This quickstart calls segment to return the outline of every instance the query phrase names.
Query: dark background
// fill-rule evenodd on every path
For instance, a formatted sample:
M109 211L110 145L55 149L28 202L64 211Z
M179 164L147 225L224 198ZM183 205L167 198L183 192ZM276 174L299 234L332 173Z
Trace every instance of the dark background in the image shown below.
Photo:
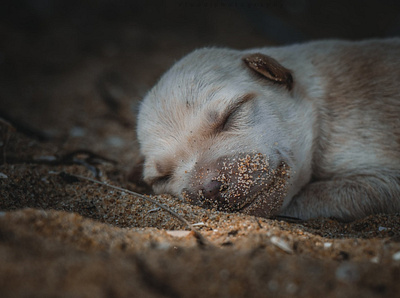
M200 1L179 0L167 1L77 0L54 1L47 0L2 0L0 15L0 116L40 140L63 139L62 144L82 148L93 148L93 144L104 144L107 138L113 138L110 147L98 147L101 152L112 150L112 154L125 159L117 147L127 140L132 140L129 146L136 146L134 130L137 103L171 64L185 54L198 47L211 46L246 48L285 44L323 38L334 38L357 39L395 36L400 34L400 2L392 0L319 1L315 0L253 1L232 0Z
M185 52L193 47L210 45L240 47L255 46L254 42L247 44L245 36L257 35L270 43L279 44L286 44L314 39L329 38L361 39L366 38L395 36L400 34L400 2L393 0L370 0L336 1L300 0L253 0L249 1L237 0L179 0L165 1L79 0L7 0L2 2L0 13L1 50L0 55L1 69L9 71L16 69L41 66L44 71L58 71L72 66L87 55L114 54L118 51L128 51L132 47L147 52L159 46L160 39L154 38L164 36L169 48L182 48L181 52ZM261 40L256 45L263 46Z

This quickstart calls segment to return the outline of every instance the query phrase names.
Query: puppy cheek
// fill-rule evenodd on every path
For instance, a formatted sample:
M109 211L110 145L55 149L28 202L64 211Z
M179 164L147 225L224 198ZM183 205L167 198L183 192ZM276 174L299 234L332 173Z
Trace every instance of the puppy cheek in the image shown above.
M176 195L176 193L172 192L171 189L171 183L169 182L165 182L163 183L159 183L153 184L152 188L154 193L157 194L167 194Z
M185 180L183 176L178 179L172 178L171 180L163 183L158 184L154 184L152 187L154 193L159 194L169 194L180 198L184 185L183 185Z

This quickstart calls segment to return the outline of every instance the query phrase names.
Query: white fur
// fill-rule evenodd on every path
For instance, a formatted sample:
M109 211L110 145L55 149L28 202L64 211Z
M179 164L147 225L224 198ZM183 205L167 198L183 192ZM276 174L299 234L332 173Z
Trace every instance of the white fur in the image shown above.
M347 221L371 213L400 211L400 188L398 183L400 176L400 124L398 116L400 111L400 84L394 82L400 82L400 39L353 42L341 41L322 41L283 47L253 49L245 51L211 48L197 50L177 62L160 80L144 99L140 108L137 131L142 153L145 158L144 179L149 181L160 175L155 164L160 164L170 172L171 178L167 183L154 186L156 192L166 192L180 196L183 189L188 187L189 176L199 164L211 164L220 157L246 152L260 152L267 156L272 169L283 159L291 169L290 186L282 205L281 214L308 218L322 216L333 216ZM258 52L272 57L292 72L294 83L293 90L289 91L282 86L256 76L243 64L242 57L247 54ZM222 113L231 102L248 93L256 94L254 98L241 109L240 128L221 134L207 133L213 118L209 115ZM375 111L380 111L375 118Z

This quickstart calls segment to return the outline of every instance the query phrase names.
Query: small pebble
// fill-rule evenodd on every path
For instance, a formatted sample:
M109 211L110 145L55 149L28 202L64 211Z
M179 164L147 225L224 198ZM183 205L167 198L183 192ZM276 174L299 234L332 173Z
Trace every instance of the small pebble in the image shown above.
M372 263L377 263L375 264L379 263L380 258L377 256L373 257L370 259L371 264Z
M161 210L161 208L159 207L151 209L147 212L150 213L157 212Z
M205 223L203 222L200 222L192 224L192 226L205 226Z
M178 230L169 230L171 231L166 231L167 234L174 237L180 238L188 236L191 232L192 231Z
M45 161L49 162L57 160L58 159L54 156L50 156L44 155L46 156L40 156L34 157L34 160L37 161L42 161L47 162Z
M0 179L6 179L9 177L3 173L0 172Z
M125 141L121 138L116 136L112 136L108 138L107 141L108 144L113 147L122 147L125 143Z
M41 181L47 184L49 184L49 180L48 182L47 177L44 177L40 179Z
M289 245L286 241L276 236L272 236L270 239L271 243L278 247L279 248L287 253L292 254L293 252L292 248Z
M357 282L360 278L359 271L358 273L358 269L354 264L348 263L343 263L337 268L335 273L337 279L344 282L351 283Z
M71 128L69 132L70 136L73 137L82 137L86 135L86 130L83 128L78 126L74 126L76 127Z
M395 261L400 261L400 251L396 252L394 255L393 253L392 259Z
M286 289L287 293L291 294L295 294L297 292L298 288L298 286L294 283L290 282L292 283L290 283L286 285Z
M161 242L160 244L159 242L157 248L161 250L168 250L171 246L172 245L166 242Z

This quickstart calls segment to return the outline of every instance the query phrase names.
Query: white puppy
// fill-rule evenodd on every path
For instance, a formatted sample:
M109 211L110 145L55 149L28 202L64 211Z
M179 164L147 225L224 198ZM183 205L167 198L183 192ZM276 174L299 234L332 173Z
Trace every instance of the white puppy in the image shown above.
M151 185L156 193L169 193L204 207L263 216L281 214L305 219L322 216L351 220L375 213L400 212L400 38L357 42L323 41L282 47L262 48L243 51L213 48L200 49L186 56L169 70L143 100L139 111L137 133L144 159L144 180Z

